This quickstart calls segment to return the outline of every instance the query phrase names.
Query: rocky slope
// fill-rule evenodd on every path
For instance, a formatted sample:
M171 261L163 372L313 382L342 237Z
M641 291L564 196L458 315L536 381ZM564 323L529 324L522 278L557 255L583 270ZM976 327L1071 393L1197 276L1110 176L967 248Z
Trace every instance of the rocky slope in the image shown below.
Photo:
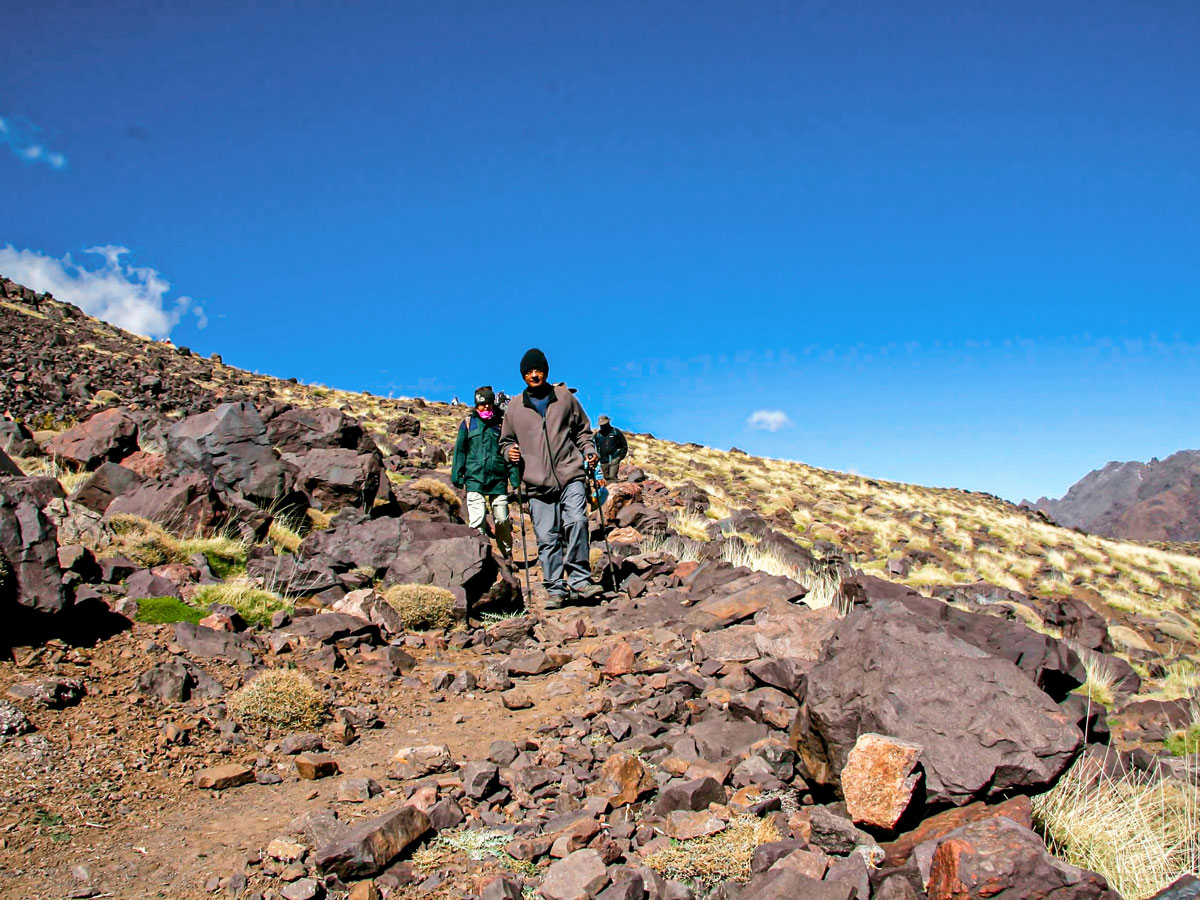
M817 479L740 455L688 447L688 478L675 478L671 447L642 435L606 506L607 536L593 515L593 572L606 591L598 604L549 612L521 589L534 560L506 560L461 521L461 501L445 482L445 446L459 413L445 407L332 392L256 376L131 338L50 300L4 285L4 405L15 414L0 436L0 600L9 650L0 672L0 893L5 896L337 898L480 897L495 898L902 898L1147 896L1199 861L1193 833L1149 881L1113 880L1051 856L1034 822L1035 804L1069 772L1087 782L1132 771L1180 796L1194 796L1185 660L1196 621L1184 610L1116 611L1095 588L1044 595L994 584L926 583L927 596L900 581L954 560L945 543L919 542L911 521L973 544L993 539L1010 507L977 495L900 493L902 488L825 472L813 502L802 492ZM881 566L871 552L892 504L908 509L909 531L891 531ZM767 501L777 475L788 488L791 507L768 508ZM979 520L941 507L975 502Z
M1200 450L1183 450L1161 460L1153 459L1148 463L1134 462L1112 462L1077 481L1061 499L1041 498L1029 506L1044 512L1060 524L1110 537L1149 541L1200 542Z

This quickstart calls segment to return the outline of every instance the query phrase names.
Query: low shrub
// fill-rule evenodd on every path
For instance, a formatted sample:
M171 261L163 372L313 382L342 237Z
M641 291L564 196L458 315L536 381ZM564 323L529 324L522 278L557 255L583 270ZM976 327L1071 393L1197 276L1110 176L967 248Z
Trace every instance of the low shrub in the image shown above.
M413 630L427 630L450 627L454 622L455 597L449 590L431 585L421 584L399 584L388 588L384 593L384 598L399 615L406 628Z
M240 723L286 729L314 728L319 726L326 717L327 705L325 698L305 675L293 669L272 669L263 672L228 697L226 707L230 715Z
M166 597L142 598L137 601L138 609L135 617L136 621L148 624L173 624L179 622L188 622L196 625L206 615L205 611L192 606L175 597L165 596Z
M751 877L750 865L755 850L760 844L781 840L781 835L771 819L738 818L730 821L726 829L714 835L687 840L672 840L671 845L647 856L644 861L646 865L668 879L700 887L707 890L725 881L745 882Z

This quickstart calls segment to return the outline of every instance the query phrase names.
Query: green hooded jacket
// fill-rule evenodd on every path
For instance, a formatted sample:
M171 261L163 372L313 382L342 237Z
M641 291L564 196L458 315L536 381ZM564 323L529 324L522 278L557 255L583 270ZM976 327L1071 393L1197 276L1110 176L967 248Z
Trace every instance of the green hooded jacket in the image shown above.
M499 444L503 416L498 410L491 420L484 421L476 411L459 425L455 444L451 474L453 484L471 491L489 495L505 494L508 490L509 470L500 453Z

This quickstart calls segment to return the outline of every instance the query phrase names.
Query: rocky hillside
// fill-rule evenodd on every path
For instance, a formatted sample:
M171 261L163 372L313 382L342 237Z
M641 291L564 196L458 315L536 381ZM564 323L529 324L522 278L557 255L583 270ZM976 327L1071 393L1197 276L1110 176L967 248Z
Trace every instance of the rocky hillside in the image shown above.
M1149 463L1133 462L1111 462L1102 468L1091 472L1071 487L1063 498L1056 500L1043 497L1031 505L1063 525L1109 537L1148 541L1200 542L1200 450L1185 450L1173 454L1162 460L1152 459Z
M545 611L533 558L506 559L462 521L462 500L446 479L446 447L462 411L417 400L389 400L265 378L127 335L7 282L0 312L5 341L0 452L0 606L7 617L0 677L0 892L3 896L324 898L784 898L1149 897L1198 865L1197 558L1167 549L1076 534L988 496L881 482L641 436L592 531L593 576L605 590L596 604Z

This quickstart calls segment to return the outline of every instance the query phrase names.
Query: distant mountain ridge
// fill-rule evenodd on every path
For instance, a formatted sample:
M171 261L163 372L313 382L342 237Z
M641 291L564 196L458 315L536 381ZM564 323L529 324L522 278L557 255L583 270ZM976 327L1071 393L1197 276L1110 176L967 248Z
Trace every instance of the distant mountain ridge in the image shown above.
M1113 461L1081 478L1061 499L1041 498L1034 503L1023 504L1044 512L1061 525L1077 528L1108 537L1149 541L1200 541L1200 450L1182 450L1160 460L1156 458L1147 463Z

